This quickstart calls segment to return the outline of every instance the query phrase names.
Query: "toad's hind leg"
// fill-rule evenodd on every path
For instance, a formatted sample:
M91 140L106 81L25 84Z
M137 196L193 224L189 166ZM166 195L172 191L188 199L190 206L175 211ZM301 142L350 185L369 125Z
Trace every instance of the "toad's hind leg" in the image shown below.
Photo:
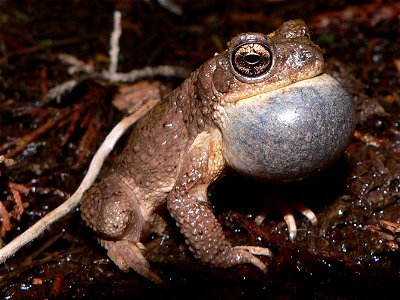
M139 242L146 230L146 223L142 215L142 212L133 189L133 185L129 186L125 183L123 178L121 178L114 173L101 182L94 185L84 196L81 206L82 217L88 226L98 233L101 238L99 240L100 244L107 249L107 254L121 270L127 271L131 268L138 273L156 283L161 284L162 280L154 273L150 269L149 263L146 260L141 251L144 247Z
M145 221L142 215L140 207L137 201L136 196L131 187L124 183L124 180L114 173L99 183L97 183L85 194L81 204L81 209L82 217L86 224L99 234L103 238L117 240L128 239L135 242L140 240L145 226Z

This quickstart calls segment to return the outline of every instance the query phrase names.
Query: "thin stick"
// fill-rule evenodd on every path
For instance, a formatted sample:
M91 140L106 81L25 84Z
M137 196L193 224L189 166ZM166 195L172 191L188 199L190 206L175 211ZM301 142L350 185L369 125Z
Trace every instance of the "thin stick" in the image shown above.
M112 82L134 82L139 80L143 78L149 78L157 76L161 76L170 77L174 76L177 77L186 78L190 72L185 68L176 66L160 65L161 66L147 67L141 69L137 69L127 73L112 73L105 71L97 75L97 78L108 80Z
M189 70L185 68L177 66L163 65L159 65L161 66L147 67L140 69L136 69L126 73L111 73L107 71L104 71L100 73L94 72L88 72L84 75L77 79L73 79L65 82L54 87L50 89L47 93L41 100L41 104L42 106L46 104L54 99L58 99L72 90L79 84L83 81L91 78L105 80L112 82L134 82L146 78L152 78L158 76L185 78L190 74ZM86 69L81 71L86 72Z
M113 15L114 25L110 40L110 52L109 50L110 61L109 72L112 73L116 73L118 66L118 58L120 50L119 45L119 40L122 32L121 25L121 12L117 10L116 10Z
M90 188L97 176L103 164L105 159L114 147L116 143L125 131L133 124L142 117L156 105L159 100L151 100L140 108L134 113L120 121L111 131L107 136L98 150L95 154L91 162L87 173L80 185L73 195L58 207L49 213L36 223L1 249L0 250L0 263L4 262L21 248L39 236L49 226L63 217L76 207L78 206L85 191Z

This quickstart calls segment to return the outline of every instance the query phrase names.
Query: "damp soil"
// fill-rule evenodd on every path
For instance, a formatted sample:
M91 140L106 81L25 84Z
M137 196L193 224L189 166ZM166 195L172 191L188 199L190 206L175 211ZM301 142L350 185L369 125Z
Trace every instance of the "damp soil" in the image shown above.
M224 177L209 189L210 200L229 240L234 244L251 244L270 248L274 258L261 258L269 265L266 275L250 266L235 267L228 270L217 270L200 264L189 252L173 221L169 219L165 235L154 235L144 242L148 250L146 256L152 267L168 284L163 288L155 286L133 272L123 273L110 261L90 230L83 223L78 209L54 224L39 237L0 266L0 299L116 299L162 297L166 299L201 299L206 298L253 299L330 298L400 297L400 263L400 4L396 1L245 1L170 1L182 8L180 15L154 1L20 1L2 0L0 4L0 153L13 160L3 160L0 164L0 248L68 198L75 190L85 174L91 158L107 133L123 115L111 102L122 85L94 79L86 79L61 96L48 100L45 96L51 88L69 80L82 78L83 70L73 73L59 54L67 54L81 60L82 64L97 71L107 69L110 62L108 52L114 9L122 11L122 32L118 67L121 72L163 64L181 66L193 71L216 52L221 51L228 40L237 33L249 31L271 32L288 19L303 18L313 31L313 38L322 48L326 61L326 71L337 79L351 92L357 113L357 128L345 155L328 170L304 181L285 184L262 184L233 173ZM294 207L301 202L315 212L319 222L315 227L302 215L295 212L299 235L291 242L279 206ZM170 88L176 87L183 79L159 77L146 79L151 82L157 80ZM124 137L108 159L100 175L104 175L126 141ZM262 225L254 223L255 216L266 208L269 214Z

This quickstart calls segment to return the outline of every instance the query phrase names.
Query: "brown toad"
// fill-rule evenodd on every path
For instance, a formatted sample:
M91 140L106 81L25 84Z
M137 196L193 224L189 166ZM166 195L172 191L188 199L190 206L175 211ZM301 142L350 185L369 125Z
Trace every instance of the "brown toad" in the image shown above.
M292 20L285 23L273 33L266 35L258 33L239 34L230 41L227 49L206 62L135 125L128 142L111 174L91 188L85 196L81 205L82 216L86 223L98 233L100 242L108 251L109 257L123 270L132 269L154 282L161 282L158 276L150 270L148 263L142 254L140 240L156 229L157 209L166 204L170 214L174 218L190 249L198 260L216 267L223 268L245 263L250 263L265 271L266 266L255 254L268 254L266 249L251 246L233 247L226 239L208 203L206 188L228 167L258 179L283 181L300 179L318 171L333 162L344 151L355 125L354 109L347 93L335 80L323 73L323 58L319 47L311 42L309 30L302 20Z

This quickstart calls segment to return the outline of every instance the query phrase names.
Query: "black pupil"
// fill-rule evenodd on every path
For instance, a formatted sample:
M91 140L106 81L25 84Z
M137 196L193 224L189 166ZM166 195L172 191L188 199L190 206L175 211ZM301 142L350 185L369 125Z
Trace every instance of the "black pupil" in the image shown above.
M260 55L252 53L253 54L249 54L244 57L244 59L248 64L252 65L257 64L260 60L261 59Z

